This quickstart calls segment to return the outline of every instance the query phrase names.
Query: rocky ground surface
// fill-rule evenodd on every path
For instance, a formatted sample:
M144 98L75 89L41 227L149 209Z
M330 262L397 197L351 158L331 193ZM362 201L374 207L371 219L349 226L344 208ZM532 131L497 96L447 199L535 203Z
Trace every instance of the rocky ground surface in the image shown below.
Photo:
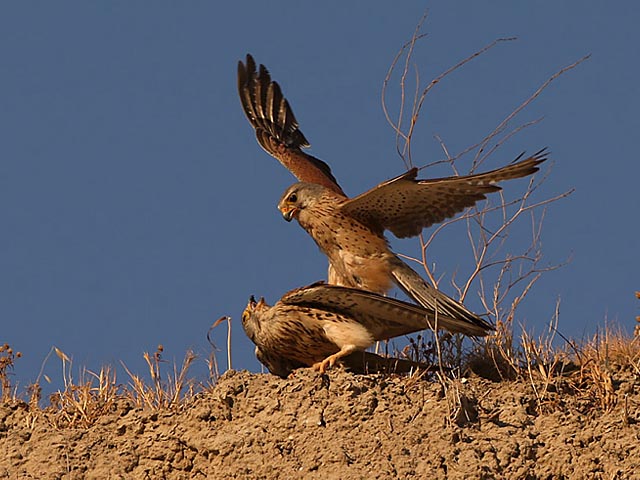
M498 478L529 479L593 479L640 478L640 379L630 371L614 375L615 405L607 411L594 407L595 397L584 391L564 390L561 382L542 395L542 387L523 381L497 383L475 377L443 383L436 380L374 375L354 375L337 369L324 376L299 369L293 378L283 380L267 374L228 371L213 389L177 409L157 412L136 408L130 399L122 398L115 402L111 412L103 415L87 428L61 428L52 421L53 411L31 411L28 405L20 402L0 407L0 479L183 479L212 478L285 479Z

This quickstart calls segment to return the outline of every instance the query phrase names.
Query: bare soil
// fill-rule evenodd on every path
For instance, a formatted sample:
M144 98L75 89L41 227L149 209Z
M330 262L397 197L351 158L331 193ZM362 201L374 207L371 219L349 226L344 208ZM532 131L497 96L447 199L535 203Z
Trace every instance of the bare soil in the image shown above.
M532 479L640 479L640 379L628 371L614 374L615 406L606 411L593 403L598 399L587 392L564 389L561 381L541 397L542 388L525 381L493 382L476 377L448 382L383 375L355 375L338 369L324 376L301 369L290 380L267 375L231 371L224 374L214 388L175 410L153 412L134 407L132 400L120 397L109 414L103 415L89 428L54 427L55 410L32 410L24 403L0 406L0 479L178 479L207 478L288 479L495 478Z

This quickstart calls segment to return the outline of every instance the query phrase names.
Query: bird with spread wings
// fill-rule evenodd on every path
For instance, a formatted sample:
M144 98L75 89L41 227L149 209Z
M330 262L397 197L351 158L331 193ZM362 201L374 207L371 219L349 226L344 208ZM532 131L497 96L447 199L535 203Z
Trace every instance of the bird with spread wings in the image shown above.
M484 336L491 330L491 325L477 325L458 318L439 314L434 310L380 295L369 291L321 283L289 291L273 306L267 305L262 297L257 303L252 296L242 315L242 325L248 336L256 346L256 356L274 374L285 377L295 368L310 367L323 373L337 362L357 352L363 352L375 342L427 329L445 329L454 333L461 333L472 336Z
M538 165L547 159L545 149L521 161L522 155L505 167L479 174L430 179L417 179L418 168L414 168L353 198L346 196L327 164L303 151L309 144L280 88L263 65L257 66L250 54L245 61L238 64L238 90L244 111L255 131L258 142L268 153L280 161L300 182L288 187L277 206L287 221L294 219L306 230L329 260L328 283L363 289L382 294L388 292L395 284L417 303L444 316L459 318L485 329L489 324L462 305L426 282L419 274L392 252L384 235L387 229L400 238L418 235L423 229L451 217L501 189L496 182L528 176L538 171Z

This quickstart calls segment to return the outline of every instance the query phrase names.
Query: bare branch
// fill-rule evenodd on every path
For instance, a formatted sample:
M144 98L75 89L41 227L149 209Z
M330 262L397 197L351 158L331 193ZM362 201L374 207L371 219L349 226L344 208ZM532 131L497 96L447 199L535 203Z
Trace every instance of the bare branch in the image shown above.
M450 67L430 81L427 86L420 91L420 76L416 68L415 90L413 102L407 130L403 132L406 100L406 82L415 48L418 41L427 35L419 33L429 15L426 11L419 21L410 40L403 45L392 61L384 80L381 95L382 108L387 121L394 131L396 136L396 150L407 168L412 167L411 146L411 141L422 107L427 96L434 87L448 76L491 49L500 43L516 40L517 37L499 38ZM393 120L387 104L387 91L392 77L403 55L406 55L399 82L400 96L400 103L397 120Z
M508 115L502 121L496 128L480 142L476 156L474 157L472 170L476 168L481 164L494 152L496 148L491 149L483 155L482 154L490 141L505 130L507 126L517 115L534 101L552 82L565 73L571 70L591 57L591 53L576 61L562 68L552 75L531 95Z
M441 223L428 234L419 234L420 252L419 257L400 255L407 259L421 264L429 281L436 286L447 276L462 302L473 292L477 292L477 300L496 323L497 334L485 343L495 363L507 363L514 372L521 372L516 355L542 355L531 341L523 352L514 346L513 328L519 306L544 274L564 266L569 260L543 265L542 230L547 206L570 195L574 189L569 189L561 193L539 197L541 190L551 171L551 167L544 172L532 177L523 190L514 196L511 189L494 194L487 200L457 216ZM501 43L515 40L514 37L497 39L446 69L421 88L420 72L412 60L419 40L425 36L421 32L427 17L426 13L418 23L410 40L403 45L393 60L384 80L382 91L382 105L386 120L394 130L398 154L407 168L412 166L412 142L427 96L447 77ZM472 173L490 157L523 131L540 123L543 116L512 126L518 116L541 95L552 82L588 59L589 54L552 74L531 94L499 122L487 135L457 153L451 152L440 135L434 136L444 154L444 158L422 165L420 170L440 164L448 164L454 175ZM456 253L459 262L466 267L449 269L454 273L436 272L436 264L430 257L431 250L441 242L446 242L445 231L466 227L467 250ZM388 102L388 90L397 71L399 75L398 85L399 105L397 115L391 114ZM461 168L456 161L468 154L473 155L469 167ZM511 235L517 229L530 231L530 238L522 242L521 236ZM415 90L409 94L410 73L414 69ZM438 343L434 349L440 352L449 348ZM459 341L456 348L459 354L463 344ZM544 396L544 390L536 394ZM404 102L412 102L410 107Z

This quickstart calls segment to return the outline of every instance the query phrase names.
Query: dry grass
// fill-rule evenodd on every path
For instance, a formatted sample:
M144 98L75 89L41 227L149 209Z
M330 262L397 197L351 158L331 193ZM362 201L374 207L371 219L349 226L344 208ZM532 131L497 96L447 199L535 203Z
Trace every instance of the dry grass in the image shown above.
M51 379L41 373L33 384L23 392L18 392L12 378L15 361L22 356L20 352L16 352L7 344L0 346L0 406L21 402L29 408L28 422L33 423L37 417L45 413L49 423L55 428L87 427L94 424L104 415L117 409L118 402L124 401L136 408L153 411L180 409L190 404L197 394L211 390L221 374L216 354L220 352L211 339L211 331L226 320L227 328L227 370L231 369L231 322L229 317L224 317L213 324L207 336L212 348L205 362L209 371L209 381L203 384L190 377L189 372L197 357L191 350L186 353L180 366L163 359L164 348L160 344L153 353L144 352L143 356L148 368L147 376L132 372L125 364L121 365L129 380L125 383L119 382L114 366L103 366L97 373L82 366L75 378L72 358L57 347L52 347L44 363L54 354L61 362L63 388L50 395L47 404L41 405L41 379L51 383Z
M558 333L557 320L551 323L547 331L536 337L524 331L516 344L513 340L513 330L498 329L498 333L478 346L467 359L469 369L477 374L494 380L517 379L528 381L535 395L538 407L542 410L558 408L558 392L570 393L583 399L585 410L610 411L620 402L620 394L616 386L616 378L627 376L640 379L640 338L637 328L632 336L617 325L609 325L592 337L578 342L570 340ZM558 336L562 342L560 346L554 346Z
M526 331L522 332L519 337L514 339L513 325L499 324L496 334L476 344L474 350L465 358L466 366L473 373L495 381L522 380L529 382L535 395L538 407L542 410L555 409L558 405L558 391L580 396L584 401L585 408L606 411L613 409L620 401L615 378L627 375L640 379L640 333L636 327L632 336L616 325L608 325L592 337L579 341L567 339L558 331L558 309L546 331L535 337Z
M98 373L82 368L78 382L74 381L70 373L64 375L64 389L57 391L49 397L50 403L48 409L51 414L48 418L50 422L55 428L76 427L88 427L103 415L112 412L119 393L119 388L117 384L115 371L110 367L102 367ZM56 349L64 367L70 367L66 372L70 371L71 361L64 353Z
M85 428L94 424L103 416L116 410L118 402L125 401L134 407L153 411L182 408L190 403L198 392L206 391L214 382L202 385L189 376L189 370L197 356L192 352L187 352L179 368L175 363L171 365L171 371L165 375L162 368L166 363L162 358L162 345L152 354L145 352L143 356L149 368L149 380L145 380L143 376L133 373L123 364L123 368L128 375L130 382L123 384L118 382L115 368L111 366L103 366L97 373L86 368L80 368L77 380L73 374L73 362L69 356L56 347L51 348L61 362L63 387L49 396L47 404L41 405L40 398L42 389L38 380L19 395L11 381L10 372L13 368L15 359L20 357L19 353L15 354L8 345L0 346L0 383L2 387L2 395L0 405L22 403L28 407L28 422L33 423L38 416L45 414L48 422L55 428Z
M583 344L580 349L575 349L576 361L579 367L579 371L573 378L575 389L600 408L606 411L611 410L618 402L618 396L614 387L614 373L621 371L627 371L640 378L640 336L629 337L619 327L605 328L605 329Z
M477 414L477 400L464 389L466 375L475 375L497 382L527 382L535 399L533 407L540 412L548 412L564 408L568 396L579 399L583 414L611 411L617 407L622 411L623 421L629 421L626 387L619 387L631 378L631 385L640 380L640 331L637 327L632 336L616 325L608 325L592 337L578 341L568 339L559 332L559 304L552 320L545 331L535 336L524 329L517 335L513 321L498 322L496 332L491 336L475 341L470 349L460 354L462 337L445 333L420 335L410 339L405 348L394 351L393 355L419 362L441 366L428 376L439 382L449 411L447 422L459 426L473 421ZM422 371L419 379L426 377ZM415 377L408 382L415 383Z
M153 355L145 351L143 358L147 364L151 381L147 384L142 377L133 373L123 364L124 368L131 379L128 390L128 395L137 407L153 410L164 409L172 409L180 406L192 400L196 391L196 383L188 377L189 368L197 357L192 351L187 352L179 369L174 363L172 372L163 379L161 366L165 362L162 358L163 346L159 345Z
M80 378L76 381L72 376L73 365L71 359L65 353L54 347L55 352L62 363L64 388L49 396L50 403L47 408L49 421L55 428L74 427L86 427L95 423L102 415L114 411L118 400L125 399L137 407L151 410L170 409L184 405L192 399L194 394L193 381L188 378L188 370L196 356L191 352L187 352L180 369L173 365L173 373L162 379L162 346L160 346L152 356L146 351L143 356L149 368L150 380L147 384L141 376L132 373L123 365L130 378L129 385L118 384L115 368L106 365L97 373L84 368L80 370Z

